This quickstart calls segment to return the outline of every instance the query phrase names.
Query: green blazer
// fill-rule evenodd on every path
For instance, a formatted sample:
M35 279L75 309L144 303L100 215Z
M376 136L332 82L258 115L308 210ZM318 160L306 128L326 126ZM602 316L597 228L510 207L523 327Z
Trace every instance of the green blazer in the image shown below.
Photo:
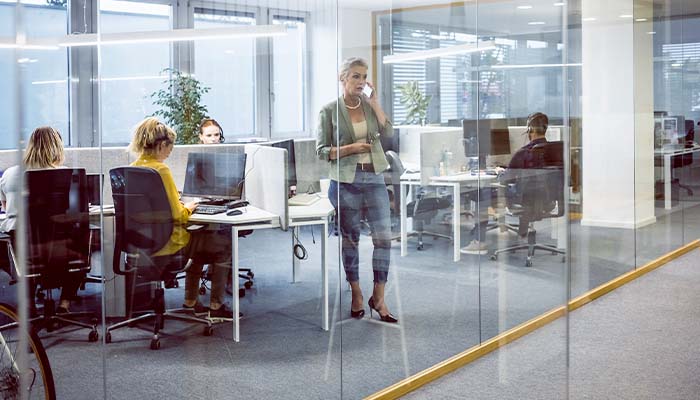
M338 147L354 143L356 140L353 127L342 96L325 106L320 110L316 152L320 159L328 161L330 165L329 178L344 183L353 183L355 176L356 166L360 155L354 154L335 160L330 159L330 147ZM380 174L389 166L379 139L379 135L393 136L393 130L391 122L387 120L385 126L379 126L376 114L368 103L362 98L362 107L367 125L368 136L375 138L371 151L371 157L375 173Z

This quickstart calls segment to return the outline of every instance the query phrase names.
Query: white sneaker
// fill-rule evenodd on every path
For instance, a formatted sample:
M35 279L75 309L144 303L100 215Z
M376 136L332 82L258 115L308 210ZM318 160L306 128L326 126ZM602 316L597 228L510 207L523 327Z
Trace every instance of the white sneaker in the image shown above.
M476 240L472 240L468 246L464 247L459 251L462 253L467 254L480 255L484 255L488 254L488 249L487 244Z

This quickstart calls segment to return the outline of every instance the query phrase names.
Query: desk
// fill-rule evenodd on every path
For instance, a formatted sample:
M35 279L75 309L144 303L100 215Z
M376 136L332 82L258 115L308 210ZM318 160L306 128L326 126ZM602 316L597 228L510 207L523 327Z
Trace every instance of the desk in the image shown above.
M655 156L662 158L662 166L664 173L664 208L669 211L672 207L671 195L672 177L672 157L700 152L700 145L696 145L690 148L684 148L673 150L656 149L654 152Z
M233 337L235 342L240 342L240 304L238 295L239 282L237 278L239 271L239 247L238 232L244 230L255 230L275 228L280 228L279 216L261 209L251 206L242 208L243 214L235 216L228 216L224 213L212 215L193 214L188 221L196 223L225 224L232 226L232 253L233 275L235 283L233 293L233 314L234 318ZM296 230L299 226L312 225L323 225L321 264L323 306L322 307L322 330L329 331L329 303L326 240L328 232L328 216L335 212L328 199L322 199L311 205L303 206L289 207L290 227ZM297 262L293 255L293 279L295 282L298 266Z
M292 242L293 246L298 243L299 231L299 226L322 225L321 250L321 261L322 295L323 299L322 310L322 330L329 331L329 307L328 284L327 255L328 219L336 211L327 198L322 198L311 205L303 206L289 206L289 226L293 229ZM292 253L292 281L297 282L299 266L299 261Z
M460 217L461 207L461 189L462 185L478 184L481 182L489 182L495 180L497 176L484 174L473 175L470 173L463 173L447 176L437 176L430 178L429 186L438 186L451 187L453 191L453 210L452 214L453 232L453 261L458 262L461 257L460 249L461 247ZM406 196L400 195L401 207L400 213L401 217L401 256L407 255L407 207ZM406 186L421 186L421 178L420 173L406 173L401 177L400 186L400 193L404 193Z
M235 342L240 342L240 304L238 295L239 281L237 278L239 273L239 243L238 232L241 230L254 230L274 228L279 227L279 216L258 208L251 206L240 208L243 214L232 216L228 216L224 213L212 215L198 214L192 214L188 222L214 224L223 224L230 225L232 230L232 257L234 284L233 297L233 338Z

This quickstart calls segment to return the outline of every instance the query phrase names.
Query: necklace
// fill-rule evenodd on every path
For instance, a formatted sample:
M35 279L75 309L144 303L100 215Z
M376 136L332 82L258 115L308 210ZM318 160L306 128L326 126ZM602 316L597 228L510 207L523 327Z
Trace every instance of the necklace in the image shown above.
M347 105L349 104L345 104L346 108L351 109L349 110L354 110L359 108L361 104L361 101L358 97L358 100L357 105L353 106Z

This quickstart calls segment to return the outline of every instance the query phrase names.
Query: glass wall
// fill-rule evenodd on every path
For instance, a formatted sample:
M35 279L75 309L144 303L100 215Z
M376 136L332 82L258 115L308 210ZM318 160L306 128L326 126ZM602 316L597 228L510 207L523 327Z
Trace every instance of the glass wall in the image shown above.
M47 360L57 398L228 397L355 399L368 397L469 350L503 343L461 398L568 398L587 391L570 351L582 329L568 303L695 240L700 230L696 193L700 193L695 132L700 120L696 16L700 11L691 1L571 0L440 2L415 6L414 2L234 1L91 0L0 2L0 71L6 83L0 95L0 194L3 212L0 216L0 302L18 310L18 316L0 303L0 334L22 373L0 357L12 387L32 387L32 398L51 389ZM530 334L539 356L524 374L509 341L536 328L554 314L545 338Z

